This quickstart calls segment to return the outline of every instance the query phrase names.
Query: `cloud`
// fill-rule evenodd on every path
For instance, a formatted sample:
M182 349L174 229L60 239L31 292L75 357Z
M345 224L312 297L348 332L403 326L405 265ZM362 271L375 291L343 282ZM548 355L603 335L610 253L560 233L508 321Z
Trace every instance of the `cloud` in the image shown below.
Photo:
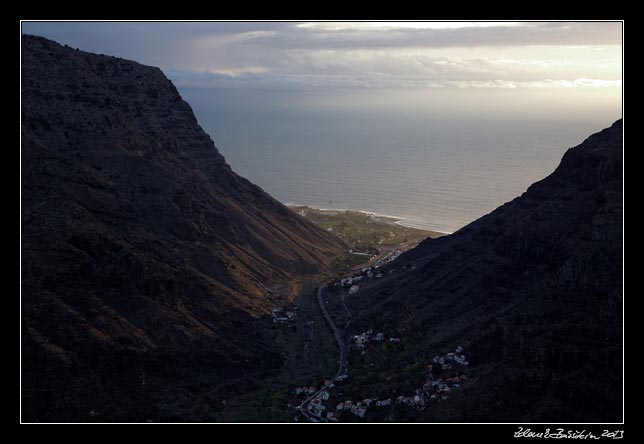
M555 80L547 79L543 81L533 82L529 82L531 87L548 88L563 88L586 87L598 88L611 87L621 87L623 81L619 80L593 79L582 78L578 78L573 81L565 80Z
M302 28L307 28L331 30L354 29L385 29L398 28L429 29L466 28L477 27L482 27L523 26L528 22L467 22L445 21L436 22L428 21L415 22L411 21L385 22L357 22L345 21L343 22L310 22L297 24L296 26Z
M345 74L275 74L260 72L241 72L237 73L217 72L171 71L167 74L179 87L188 88L230 88L257 89L276 88L299 89L322 88L359 88L386 89L390 88L399 89L464 89L468 88L479 89L522 89L545 88L620 88L622 80L578 78L572 80L562 79L550 79L531 81L521 81L493 78L482 80L452 80L443 78L429 79L424 76L396 76L382 73L356 74L349 75Z
M621 81L621 22L526 22L522 23L464 22L379 23L361 22L194 22L188 23L162 22L39 22L23 24L23 32L39 34L84 50L128 58L162 68L178 86L266 88L335 87L397 88L435 87L447 88L518 88L569 87L591 88L614 86Z
M316 26L304 27L296 24L261 41L251 42L256 44L269 46L273 48L306 49L355 49L378 48L449 48L462 47L556 45L621 45L621 23L613 22L556 22L552 23L526 22L510 26L494 24L493 26L464 26L452 28L412 27L406 26L394 27L351 26L351 23L329 28Z

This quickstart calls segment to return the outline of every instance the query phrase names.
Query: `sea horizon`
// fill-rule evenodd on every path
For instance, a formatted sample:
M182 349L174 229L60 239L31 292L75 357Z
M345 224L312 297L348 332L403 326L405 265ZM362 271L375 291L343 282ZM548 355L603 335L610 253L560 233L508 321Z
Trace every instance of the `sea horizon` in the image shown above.
M375 107L341 106L324 102L328 92L304 90L270 90L202 89L180 87L179 91L193 109L199 122L234 171L259 186L279 201L321 208L358 210L393 216L407 226L446 233L452 233L519 196L533 183L543 179L555 169L566 151L584 140L588 135L610 125L621 116L617 108L590 116L579 110L563 117L535 114L527 107L514 113L502 109L492 116L467 113L443 113L431 106L405 110L384 104ZM344 95L356 95L355 103L364 101L363 92L346 89ZM390 94L395 97L409 92L379 91L380 95Z

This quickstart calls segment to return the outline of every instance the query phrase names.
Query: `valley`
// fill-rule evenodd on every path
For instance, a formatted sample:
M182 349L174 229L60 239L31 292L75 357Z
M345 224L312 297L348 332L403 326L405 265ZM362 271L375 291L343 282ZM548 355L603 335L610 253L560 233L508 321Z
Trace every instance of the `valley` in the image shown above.
M622 118L567 150L556 169L517 197L449 235L405 226L397 218L359 211L288 207L233 170L170 80L159 68L112 56L87 53L38 36L21 35L21 420L30 422L618 422L623 418L623 125Z

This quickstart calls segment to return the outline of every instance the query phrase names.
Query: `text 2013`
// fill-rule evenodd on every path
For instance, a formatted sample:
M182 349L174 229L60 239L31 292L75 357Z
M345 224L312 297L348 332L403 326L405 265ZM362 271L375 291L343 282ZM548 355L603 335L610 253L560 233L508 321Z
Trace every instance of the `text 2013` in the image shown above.
M580 431L576 430L570 430L566 431L562 428L558 428L553 431L549 428L542 432L534 431L528 428L519 427L518 431L514 433L514 438L540 438L563 439L599 439L603 438L610 439L623 439L624 430L614 430L616 431L603 430L603 431L600 437L591 432L584 430Z

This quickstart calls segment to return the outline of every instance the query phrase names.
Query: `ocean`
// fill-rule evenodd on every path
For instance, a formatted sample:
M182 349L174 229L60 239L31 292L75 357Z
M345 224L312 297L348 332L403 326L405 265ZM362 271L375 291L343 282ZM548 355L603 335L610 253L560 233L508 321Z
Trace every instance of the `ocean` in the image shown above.
M567 149L580 143L591 134L609 126L621 116L614 111L589 117L586 113L547 116L517 113L503 116L478 111L468 113L444 112L437 106L424 109L406 109L401 106L353 107L327 100L323 92L179 88L180 93L192 107L202 128L209 134L234 171L248 179L285 204L300 204L319 208L360 210L399 218L404 225L451 233L518 196L532 183L545 177L555 169Z

